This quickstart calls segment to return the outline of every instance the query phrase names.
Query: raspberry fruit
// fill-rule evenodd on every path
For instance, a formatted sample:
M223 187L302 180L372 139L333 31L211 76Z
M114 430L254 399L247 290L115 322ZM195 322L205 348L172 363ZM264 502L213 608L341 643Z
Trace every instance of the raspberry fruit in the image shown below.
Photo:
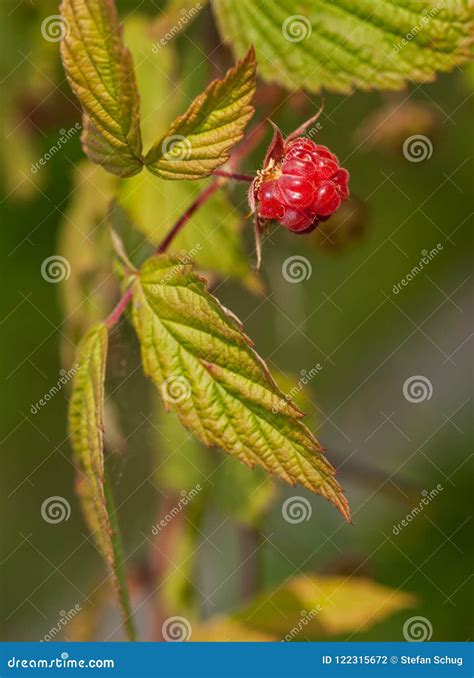
M328 219L349 196L349 174L346 169L340 168L338 158L325 146L317 144L305 137L293 138L284 145L280 157L272 157L267 166L260 174L253 187L256 212L258 217L277 221L286 228L295 233L306 233L315 229L320 221Z

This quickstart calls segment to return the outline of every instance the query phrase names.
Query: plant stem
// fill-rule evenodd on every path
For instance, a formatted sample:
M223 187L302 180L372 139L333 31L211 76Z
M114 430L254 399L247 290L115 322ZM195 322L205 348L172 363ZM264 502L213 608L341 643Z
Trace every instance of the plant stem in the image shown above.
M213 193L217 191L221 184L220 182L215 181L200 192L196 198L174 225L156 249L156 254L160 254L166 251L173 240L182 228L201 205L209 199Z
M226 179L233 179L248 182L252 182L254 177L250 175L240 174L229 171L221 170L216 170L212 173L219 178L214 181L201 191L193 202L173 226L165 237L155 250L155 254L160 254L165 252L175 237L196 211L222 186ZM230 169L234 169L239 163L242 157L248 154L257 144L263 135L264 131L263 123L261 121L250 133L248 137L236 150L232 155L227 164ZM132 291L129 287L107 318L105 322L110 331L118 322L132 298Z
M221 185L220 181L215 181L202 190L193 202L181 216L155 250L155 254L160 254L166 251L171 243L182 228L188 221L195 212ZM129 287L106 319L105 322L110 331L118 322L132 298L133 293L131 287Z
M260 568L259 550L263 544L259 530L254 527L241 524L238 528L238 532L240 545L241 565L241 590L242 600L247 601L253 599L259 590L261 574Z
M110 329L115 326L126 308L132 297L132 289L128 288L117 304L109 315L106 319L105 322L108 328Z
M214 170L213 175L227 178L232 179L238 181L247 182L251 183L255 177L250 175L230 172L223 170Z
M104 484L104 489L106 504L106 508L112 530L111 540L114 559L114 565L112 573L117 592L126 634L129 641L136 641L137 637L132 614L129 597L125 573L123 566L123 550L120 530L117 518L115 504L108 475L106 476Z

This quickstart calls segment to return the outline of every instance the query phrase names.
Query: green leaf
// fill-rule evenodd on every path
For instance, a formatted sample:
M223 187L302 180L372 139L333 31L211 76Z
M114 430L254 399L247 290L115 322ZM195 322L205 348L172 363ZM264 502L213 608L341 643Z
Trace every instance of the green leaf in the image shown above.
M140 342L145 373L152 379L160 391L167 408L176 410L183 424L207 445L216 445L251 467L258 465L292 485L297 482L330 500L348 520L349 509L342 491L334 476L334 470L324 455L321 446L301 421L302 413L284 397L243 331L239 321L208 292L205 281L194 273L193 266L164 255L147 260L133 283L134 304L132 317Z
M208 176L218 167L227 161L232 147L242 138L244 129L255 110L250 104L255 91L256 67L254 48L251 48L243 59L227 72L224 78L213 81L202 94L195 98L185 113L175 120L164 135L154 144L145 158L145 163L150 172L165 179L198 179Z
M316 93L323 88L332 91L349 93L355 87L367 90L375 88L393 90L401 89L407 81L424 81L432 79L437 71L447 71L472 56L474 15L471 3L465 0L452 0L448 3L440 3L435 0L384 0L376 2L365 0L259 0L213 0L212 6L222 35L238 55L244 54L249 44L256 44L260 74L268 80L277 82L291 89L303 87Z
M411 594L383 586L369 579L358 577L325 577L302 575L293 578L271 591L266 591L258 596L247 606L232 615L214 618L199 627L193 627L192 640L199 641L213 640L218 641L238 639L229 636L229 629L238 628L240 640L251 640L254 634L266 634L269 640L305 641L318 640L343 634L351 634L367 630L396 612L414 606L415 600Z
M132 640L134 632L125 580L122 569L122 552L114 505L109 484L105 482L103 430L104 398L104 385L108 338L108 331L105 323L98 323L86 334L78 346L76 371L72 391L69 414L69 428L76 466L79 471L78 493L81 500L85 517L97 544L110 570L117 593L128 635Z
M139 97L134 75L132 59L122 40L122 34L113 0L63 0L61 6L65 34L61 44L61 54L68 79L72 89L80 101L84 110L82 141L84 150L92 161L103 166L111 173L124 177L132 176L141 171L143 165L142 156L142 144L139 117Z

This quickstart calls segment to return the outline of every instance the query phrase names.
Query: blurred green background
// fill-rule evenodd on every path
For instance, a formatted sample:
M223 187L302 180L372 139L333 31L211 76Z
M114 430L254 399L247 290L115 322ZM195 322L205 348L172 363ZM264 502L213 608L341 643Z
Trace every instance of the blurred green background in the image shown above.
M178 469L206 485L206 497L187 517L185 527L196 551L184 594L204 617L238 608L249 590L274 586L299 572L366 576L386 586L415 594L416 604L365 631L334 636L342 640L401 640L403 623L411 614L424 615L433 626L433 640L467 640L472 638L472 548L471 381L470 274L472 262L472 70L468 66L397 94L357 93L347 96L326 94L319 140L330 147L350 171L352 191L357 200L343 216L331 241L317 234L300 238L276 229L265 243L262 275L264 294L251 292L236 280L213 281L217 296L245 322L246 331L276 374L286 378L323 366L307 388L309 422L337 468L354 514L354 525L344 525L336 510L319 497L281 484L254 528L242 527L236 516L251 498L245 495L247 473L233 498L233 469L218 450L206 453L191 444L190 461L181 459L172 481L173 490L187 486ZM3 640L40 640L64 612L78 604L103 621L83 623L97 639L120 638L116 618L97 594L106 572L85 527L74 491L74 472L66 433L67 387L34 415L30 408L58 381L61 369L69 367L74 330L65 322L68 300L61 284L50 284L40 275L44 259L59 252L70 217L75 166L84 160L77 134L36 174L30 169L57 140L60 131L81 120L60 64L57 45L41 39L42 19L57 12L56 2L2 2L2 143L1 264L3 290L0 312L2 484L1 499L1 619ZM151 531L161 507L172 497L161 485L160 470L168 458L174 432L162 437L163 417L141 372L137 345L129 328L123 324L111 339L110 388L114 391L109 462L116 489L135 604L147 598ZM170 96L162 106L173 115L173 94L179 85L190 99L233 61L229 51L220 42L208 7L170 45L178 65L167 84ZM269 113L287 134L320 107L318 96L285 91L260 83L257 118ZM409 162L402 152L403 139L418 132L432 140L433 156L421 162ZM41 504L50 496L64 496L72 507L69 520L55 525L41 519ZM311 519L294 526L281 516L284 499L303 495L312 505ZM283 262L291 255L305 256L313 268L310 278L296 285L282 276ZM412 404L403 396L403 383L419 374L432 384L432 397ZM392 529L439 483L443 491L398 535ZM160 2L118 2L122 19L132 14L160 15ZM395 286L439 242L443 249L407 286L394 295ZM136 615L145 640L154 615L149 600ZM229 196L245 217L245 187L230 185ZM252 173L260 166L266 145L262 142L243 167ZM244 222L245 249L254 262L251 223ZM77 255L94 257L89 241L78 242ZM203 61L203 52L214 55L211 65Z

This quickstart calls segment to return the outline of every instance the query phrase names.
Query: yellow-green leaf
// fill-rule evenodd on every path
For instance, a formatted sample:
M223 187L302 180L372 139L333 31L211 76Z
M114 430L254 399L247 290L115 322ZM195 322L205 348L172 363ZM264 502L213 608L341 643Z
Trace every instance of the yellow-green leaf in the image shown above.
M97 527L103 533L101 537L102 549L109 564L113 568L113 555L110 539L107 533L108 520L105 505L104 482L103 429L104 382L108 337L107 326L103 323L99 323L86 334L78 346L77 361L78 368L75 375L70 406L69 421L70 434L76 462L82 475L80 484L83 488L86 483L88 487L83 492L93 504Z
M316 92L325 89L340 92L350 92L355 87L367 90L375 88L392 90L401 89L407 81L426 81L432 79L436 72L450 70L473 55L473 41L474 11L472 3L466 0L452 0L443 3L433 0L303 0L213 0L212 4L222 36L232 47L237 56L243 54L251 43L256 45L260 73L268 80L277 82L291 89L303 87Z
M269 642L277 640L276 635L254 630L234 619L223 616L212 617L208 622L193 625L192 637L189 639L193 642Z
M176 410L183 424L207 445L216 445L252 468L257 465L291 484L299 483L330 500L349 520L349 508L341 488L335 478L333 468L326 458L320 445L301 421L302 413L284 397L234 315L222 306L208 291L204 280L197 275L190 264L182 264L176 259L163 255L154 257L145 262L133 284L133 322L140 340L144 370L160 390L166 407Z
M84 110L82 140L84 150L91 160L114 174L125 177L137 174L142 168L142 145L139 116L139 99L130 52L123 44L122 32L113 0L62 0L61 13L65 27L61 47L61 53L67 76L71 87L81 103Z
M86 520L97 544L109 568L116 589L126 628L131 639L134 635L127 590L122 570L122 560L120 538L111 491L105 480L103 434L104 390L105 371L108 341L108 331L105 323L98 323L86 334L78 346L76 371L73 384L69 413L69 429L74 455L74 460L79 472L78 491Z
M416 600L411 594L381 585L367 578L334 576L328 577L301 575L291 579L283 585L259 595L248 605L230 616L212 618L207 622L193 629L193 640L252 640L255 634L266 634L271 640L310 641L347 634L355 634L367 630L396 612L413 606ZM232 635L233 628L238 628L238 638Z
M231 149L242 137L245 128L254 111L250 104L255 91L256 66L254 49L252 47L243 59L227 72L224 78L213 81L202 94L195 98L185 113L175 120L164 135L155 143L146 156L145 163L150 172L166 179L197 179L205 177L227 160Z

